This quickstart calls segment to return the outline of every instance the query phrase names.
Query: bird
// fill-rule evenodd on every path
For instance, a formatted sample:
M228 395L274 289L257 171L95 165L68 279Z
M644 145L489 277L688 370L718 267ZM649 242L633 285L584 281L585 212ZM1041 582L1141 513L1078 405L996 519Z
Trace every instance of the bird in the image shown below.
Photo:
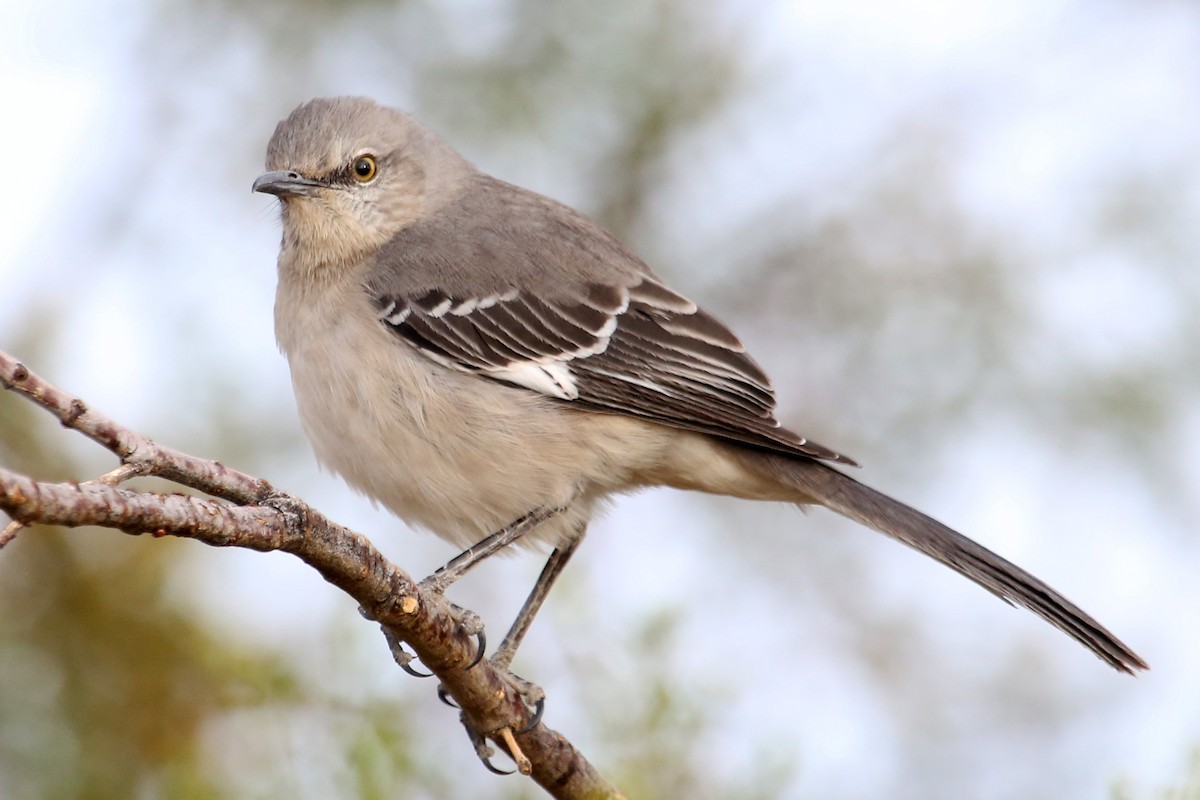
M582 541L593 516L620 493L660 486L806 507L818 505L887 535L956 571L1006 602L1029 609L1123 674L1149 668L1145 661L1107 629L1040 579L956 531L848 475L855 461L784 427L775 417L776 395L769 377L727 325L661 279L636 253L597 222L562 203L483 173L413 116L359 96L305 101L278 124L268 144L265 169L251 188L279 198L282 224L274 314L277 343L287 360L301 424L321 464L406 522L467 550L429 579L439 592L489 554L517 545L551 550L545 569L493 660L505 670L546 595Z

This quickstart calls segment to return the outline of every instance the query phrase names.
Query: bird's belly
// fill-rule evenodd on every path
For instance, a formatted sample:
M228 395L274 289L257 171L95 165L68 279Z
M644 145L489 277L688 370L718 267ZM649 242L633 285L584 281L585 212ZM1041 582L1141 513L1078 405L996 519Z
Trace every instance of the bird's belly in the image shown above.
M597 500L609 492L630 488L624 469L625 429L641 448L646 434L632 421L614 423L612 418L572 410L530 391L434 365L393 339L384 346L362 347L360 341L288 352L301 422L321 464L342 476L353 488L405 519L465 548L538 507L568 509L528 537L528 544L556 543L588 519ZM359 358L338 358L334 354L357 353ZM622 449L622 457L614 457L613 448Z

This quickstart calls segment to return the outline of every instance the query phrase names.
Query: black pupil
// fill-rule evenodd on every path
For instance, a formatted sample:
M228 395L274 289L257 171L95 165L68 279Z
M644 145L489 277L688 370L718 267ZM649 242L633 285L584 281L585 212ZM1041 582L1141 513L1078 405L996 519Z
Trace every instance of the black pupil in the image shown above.
M362 177L369 176L373 170L373 166L371 161L367 159L361 159L356 162L354 167L356 174Z

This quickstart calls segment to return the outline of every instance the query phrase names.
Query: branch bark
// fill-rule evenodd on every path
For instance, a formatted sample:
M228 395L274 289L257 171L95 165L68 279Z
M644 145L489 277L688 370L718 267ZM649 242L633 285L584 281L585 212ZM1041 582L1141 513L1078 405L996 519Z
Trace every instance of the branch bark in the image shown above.
M522 733L530 714L517 692L486 659L469 668L477 642L459 623L463 616L442 595L427 590L387 559L365 537L331 521L296 497L279 491L266 481L161 445L92 410L79 399L49 384L7 353L0 351L0 386L24 396L57 417L65 427L76 430L116 454L122 466L95 480L79 483L46 483L0 467L0 508L13 519L0 540L0 548L23 526L36 523L69 526L99 525L128 533L191 538L216 547L240 547L262 551L281 550L295 555L359 603L367 615L379 623L389 643L407 643L458 704L469 733L480 733L517 760L528 759L530 776L554 798L623 797L565 737L542 724ZM144 492L119 488L116 484L134 476L157 476L203 492L211 497ZM513 742L521 752L511 753Z

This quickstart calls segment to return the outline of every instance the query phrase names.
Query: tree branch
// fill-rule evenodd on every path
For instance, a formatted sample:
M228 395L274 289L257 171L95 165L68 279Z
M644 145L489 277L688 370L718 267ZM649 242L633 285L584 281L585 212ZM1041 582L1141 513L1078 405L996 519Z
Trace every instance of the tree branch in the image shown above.
M389 641L407 643L458 704L468 731L486 736L521 763L528 758L530 776L555 798L622 797L566 738L542 724L522 733L530 714L516 691L486 659L466 670L474 657L475 639L459 624L463 616L442 595L427 590L388 560L365 537L334 523L293 495L277 491L268 482L158 444L88 408L82 401L54 387L0 350L0 385L24 396L56 416L65 427L79 431L120 457L121 466L95 480L82 483L45 483L0 467L0 508L14 520L0 537L0 548L24 525L37 523L67 526L100 525L127 533L192 538L212 546L291 552L359 603L367 615L379 623ZM161 477L206 493L212 497L132 491L115 485L129 478L146 475Z

